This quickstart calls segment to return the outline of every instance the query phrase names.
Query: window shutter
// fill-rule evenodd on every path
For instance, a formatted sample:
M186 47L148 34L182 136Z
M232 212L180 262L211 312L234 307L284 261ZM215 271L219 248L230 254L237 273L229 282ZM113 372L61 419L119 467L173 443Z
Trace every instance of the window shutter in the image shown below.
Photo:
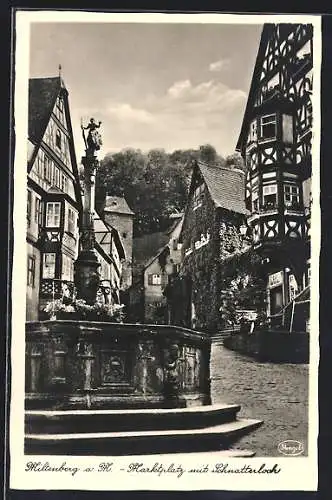
M154 284L152 282L152 276L154 275L149 274L148 277L148 284L150 285Z

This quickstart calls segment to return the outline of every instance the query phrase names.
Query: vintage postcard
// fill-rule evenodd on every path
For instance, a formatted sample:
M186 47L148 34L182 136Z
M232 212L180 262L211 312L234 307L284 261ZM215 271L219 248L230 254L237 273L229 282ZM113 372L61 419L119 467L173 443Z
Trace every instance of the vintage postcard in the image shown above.
M17 10L15 17L14 120L15 138L13 227L12 308L10 429L10 488L28 490L317 490L317 472L319 327L318 316L319 291L320 211L319 205L321 17L306 15L155 14Z

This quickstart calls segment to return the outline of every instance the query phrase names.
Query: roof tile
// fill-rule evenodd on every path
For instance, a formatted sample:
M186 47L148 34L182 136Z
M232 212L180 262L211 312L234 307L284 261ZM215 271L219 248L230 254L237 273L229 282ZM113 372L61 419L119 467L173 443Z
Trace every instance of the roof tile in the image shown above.
M202 162L198 162L198 167L203 177L215 206L243 214L249 214L249 213L245 206L245 175L242 170L208 165Z

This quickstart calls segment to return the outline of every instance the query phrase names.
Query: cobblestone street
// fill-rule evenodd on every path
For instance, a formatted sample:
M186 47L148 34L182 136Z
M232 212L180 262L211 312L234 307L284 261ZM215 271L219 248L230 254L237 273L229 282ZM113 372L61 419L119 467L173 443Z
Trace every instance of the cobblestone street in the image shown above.
M242 405L238 417L263 419L264 423L259 429L243 438L236 444L237 448L251 449L256 452L256 456L281 456L277 448L279 443L288 439L297 440L304 444L304 454L307 454L308 377L309 367L304 364L285 364L263 363L257 362L250 358L230 350L218 344L212 344L211 359L211 385L212 403L236 403Z

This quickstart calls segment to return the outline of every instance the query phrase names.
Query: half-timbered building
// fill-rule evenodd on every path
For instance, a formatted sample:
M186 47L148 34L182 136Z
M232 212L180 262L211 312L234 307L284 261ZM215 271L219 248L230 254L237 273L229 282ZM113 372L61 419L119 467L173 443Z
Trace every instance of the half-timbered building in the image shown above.
M61 76L49 78L34 78L29 80L29 102L27 184L27 269L26 306L26 320L35 320L45 317L44 309L48 302L64 296L72 296L74 288L74 263L78 256L81 221L83 211L82 202L83 193L76 159L67 90ZM118 231L99 217L96 212L94 219L95 239L95 248L100 266L101 291L105 296L105 301L120 302L119 292L121 284L122 264L125 257L124 247Z
M52 296L59 294L64 283L73 283L74 262L77 257L79 240L79 215L82 210L80 186L74 146L67 90L64 85L62 78L58 76L53 78L34 78L29 81L28 163L27 224L27 300L26 315L28 320L38 319L40 309Z
M247 170L246 179L246 206L250 213L248 220L252 233L254 248L258 250L268 264L268 313L272 318L280 316L285 307L308 286L310 278L310 235L311 173L312 105L311 98L313 87L313 29L311 25L266 24L263 29L246 108L237 148L244 158Z

